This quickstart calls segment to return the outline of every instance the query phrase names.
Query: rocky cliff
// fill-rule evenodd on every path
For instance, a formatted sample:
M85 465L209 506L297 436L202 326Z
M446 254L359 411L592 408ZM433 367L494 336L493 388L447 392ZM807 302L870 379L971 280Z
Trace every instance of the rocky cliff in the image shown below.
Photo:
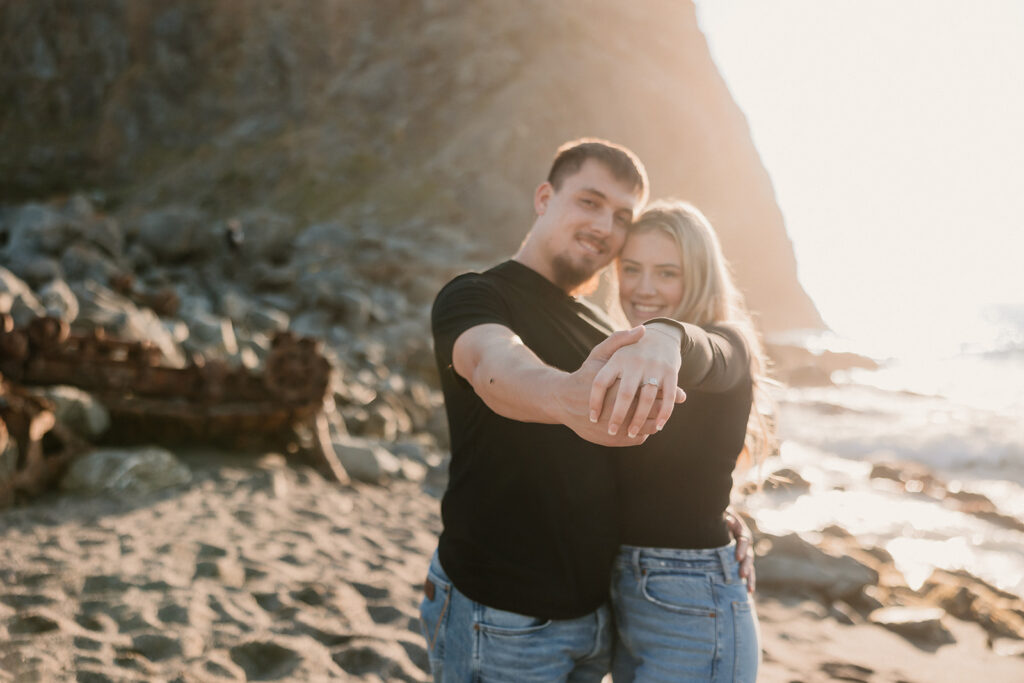
M0 202L14 203L82 190L124 223L130 241L140 214L173 204L190 206L199 223L212 226L257 207L285 217L293 230L323 220L426 242L465 234L476 245L469 253L479 261L494 260L519 242L530 222L530 192L545 172L552 149L565 139L589 134L617 140L636 150L649 166L654 196L674 195L697 203L716 225L748 300L766 330L822 326L821 318L798 282L794 257L773 192L744 120L713 64L690 2L593 0L581 3L434 0L282 3L274 0L134 3L121 0L0 0Z

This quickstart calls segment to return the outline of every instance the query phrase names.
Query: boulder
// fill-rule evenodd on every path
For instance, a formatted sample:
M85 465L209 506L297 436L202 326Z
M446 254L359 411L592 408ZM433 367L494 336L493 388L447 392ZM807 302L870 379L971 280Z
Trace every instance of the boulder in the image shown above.
M30 286L36 288L55 279L63 278L64 273L59 261L55 258L48 256L33 254L15 254L9 256L6 260L13 272Z
M291 287L298 278L296 270L288 265L282 265L276 266L269 263L257 262L251 266L250 271L251 282L256 289L265 290L281 290Z
M149 309L140 309L129 299L95 282L85 282L72 288L80 304L80 318L83 322L102 327L107 332L113 336L130 341L149 341L156 345L163 356L163 363L175 367L184 367L185 357L174 338L157 315Z
M837 556L826 553L794 534L781 537L769 536L758 542L756 565L758 586L796 592L812 592L822 594L831 600L857 596L865 586L876 584L880 575L874 570L849 556Z
M296 334L303 337L308 337L323 338L328 334L332 324L332 320L330 314L324 311L318 310L310 310L302 312L291 321L291 330Z
M984 627L992 636L1024 639L1024 602L1017 596L1000 590L964 572L955 573L935 570L919 591L928 603L942 608L949 614L960 619L977 623Z
M0 267L0 302L3 302L3 308L0 312L9 312L13 317L16 326L23 326L28 324L33 318L45 315L45 310L28 285L13 273L5 268Z
M353 479L376 484L382 484L393 478L400 476L402 471L401 464L397 458L387 450L374 441L339 434L332 442L336 453L344 468Z
M206 258L219 248L219 244L213 230L207 224L207 216L195 207L178 205L164 208L144 214L138 221L138 241L160 261L174 263L189 258Z
M312 225L301 232L294 240L294 247L297 260L305 264L322 261L325 256L340 255L347 249L356 238L351 229L338 222L327 222Z
M290 318L287 313L269 306L252 306L248 311L244 319L245 323L251 330L270 334L288 329L290 322Z
M196 350L201 347L212 351L221 357L236 355L238 351L237 339L231 321L225 318L207 314L200 314L186 321L190 330L189 343L197 347Z
M396 442L388 447L393 454L404 459L416 462L428 467L434 467L439 466L443 458L437 449L433 439L429 434L420 433Z
M219 310L226 317L232 321L237 323L245 321L253 309L253 304L240 290L232 288L227 288L219 295Z
M157 447L145 447L133 449L97 449L75 460L62 480L61 487L66 490L89 494L116 493L132 496L148 494L163 488L185 484L191 481L191 471L168 450Z
M124 236L117 221L113 217L99 216L92 216L83 223L77 232L80 239L93 246L98 248L107 255L116 259L122 257L124 250Z
M372 303L366 295L356 289L352 274L345 268L334 265L321 264L307 269L300 276L297 287L302 296L304 305L309 308L323 308L339 314L353 325L364 324L369 320Z
M70 323L75 321L79 313L79 304L77 298L66 282L61 279L56 279L43 286L39 291L39 302L45 309L47 315L60 318Z
M280 264L286 262L291 252L295 226L292 218L266 209L251 209L237 218L241 228L242 240L239 249L247 260L265 261Z
M107 283L120 272L120 268L105 254L99 248L82 242L78 242L66 248L61 257L60 264L65 275L69 280L78 281L90 280L102 283Z
M385 401L379 399L367 407L368 417L367 421L363 424L361 433L366 436L374 437L386 441L393 441L400 435L408 435L411 431L411 420L405 411L392 405Z
M869 621L882 626L910 640L930 645L940 645L955 642L955 639L942 622L942 618L945 614L944 610L937 608L887 607L873 611L869 616Z
M110 416L108 410L91 394L72 386L54 386L40 390L41 395L54 404L54 412L57 422L67 427L87 441L93 441L102 435L110 425Z
M765 491L774 492L781 492L799 495L808 492L811 486L809 482L802 477L798 472L790 468L783 468L774 472L768 477L763 486Z
M65 244L67 229L67 221L60 211L49 205L37 203L28 203L17 208L6 218L8 239L6 249L8 255L17 254L23 255L45 253L55 254Z

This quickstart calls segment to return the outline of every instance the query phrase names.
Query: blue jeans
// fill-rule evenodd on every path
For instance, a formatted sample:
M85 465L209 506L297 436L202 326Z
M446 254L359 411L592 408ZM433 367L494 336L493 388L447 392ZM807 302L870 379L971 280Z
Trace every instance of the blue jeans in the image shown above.
M606 605L583 617L566 620L541 619L488 607L469 599L454 587L441 566L435 552L428 571L428 586L420 606L421 624L427 644L431 669L436 682L544 681L599 682L610 669L613 631L610 610Z
M691 550L622 546L616 561L612 581L612 600L618 636L613 661L614 683L673 681L689 681L705 683L755 681L760 657L759 630L754 606L739 575L734 543L721 548Z

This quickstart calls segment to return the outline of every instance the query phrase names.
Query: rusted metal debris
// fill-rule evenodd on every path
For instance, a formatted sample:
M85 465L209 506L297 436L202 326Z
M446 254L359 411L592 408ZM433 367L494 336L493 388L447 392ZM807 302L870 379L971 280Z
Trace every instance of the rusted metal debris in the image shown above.
M5 470L0 470L0 509L10 506L19 499L33 497L49 487L63 472L70 460L84 450L84 443L69 431L57 424L50 404L0 377L0 454L5 453L13 438L18 449L13 463L4 463ZM8 465L12 465L9 472L5 471Z
M110 339L98 327L86 334L72 334L66 322L53 317L35 318L25 329L15 329L10 315L0 315L0 373L10 380L27 385L73 385L91 393L109 409L113 439L122 442L179 442L188 441L255 445L290 438L296 425L305 425L312 436L312 452L318 466L327 476L344 483L349 480L331 445L323 409L331 369L316 340L281 331L273 340L262 373L196 356L185 368L160 365L160 351L151 343Z

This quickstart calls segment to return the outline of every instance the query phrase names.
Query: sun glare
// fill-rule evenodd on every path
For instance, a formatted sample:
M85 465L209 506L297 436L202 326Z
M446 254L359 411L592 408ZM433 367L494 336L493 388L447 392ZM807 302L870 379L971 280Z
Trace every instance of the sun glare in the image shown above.
M1024 95L1018 68L1024 61L1024 5L1013 2L888 2L873 0L855 3L796 1L767 3L739 0L698 1L699 17L720 70L748 119L757 146L771 175L798 261L800 279L836 332L897 355L913 351L953 353L964 343L977 343L975 325L994 304L1024 304L1024 277L1020 276L1019 254L1024 253L1024 193L1019 192L1020 165L1024 158Z

